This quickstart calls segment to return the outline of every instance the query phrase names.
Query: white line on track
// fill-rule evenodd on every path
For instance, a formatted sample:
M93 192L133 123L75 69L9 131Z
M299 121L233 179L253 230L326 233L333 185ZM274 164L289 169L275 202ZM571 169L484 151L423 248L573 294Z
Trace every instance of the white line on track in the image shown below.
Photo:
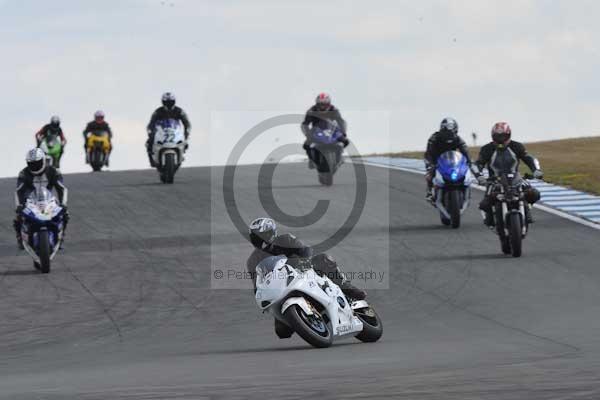
M591 228L596 230L600 230L600 224L585 219L560 210L540 204L535 204L534 207L541 210L568 220ZM362 163L366 165L388 169L398 170L415 174L424 175L426 171L409 168L401 167L389 164L384 164L367 161L363 159ZM484 187L477 185L471 186L477 190L484 191ZM600 218L593 218L592 220L600 221ZM565 203L569 203L569 201L565 201Z

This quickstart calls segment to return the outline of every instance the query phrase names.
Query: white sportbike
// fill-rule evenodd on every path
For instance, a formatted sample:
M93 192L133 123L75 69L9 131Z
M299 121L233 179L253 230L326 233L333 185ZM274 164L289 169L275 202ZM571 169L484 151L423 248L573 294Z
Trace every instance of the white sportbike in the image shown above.
M300 268L290 265L293 259L288 260L285 256L271 256L259 263L256 269L256 302L263 311L272 314L276 321L276 333L281 338L289 338L295 332L312 346L320 348L329 347L333 342L333 338L352 335L364 342L374 342L380 339L383 329L380 318L371 306L364 300L348 299L339 287L328 278L320 275L311 268Z
M162 183L173 183L175 174L185 159L184 155L187 147L187 141L184 134L184 129L180 122L174 119L165 119L157 122L155 126L155 133L152 151L152 156Z

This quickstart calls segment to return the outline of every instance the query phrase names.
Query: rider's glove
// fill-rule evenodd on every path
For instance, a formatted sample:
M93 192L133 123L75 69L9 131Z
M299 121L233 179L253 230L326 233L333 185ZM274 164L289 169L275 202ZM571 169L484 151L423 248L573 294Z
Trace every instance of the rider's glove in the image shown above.
M536 179L542 179L544 175L542 171L538 169L533 172L533 177Z
M23 212L24 207L25 206L21 204L17 206L15 210L16 214L21 214L22 210Z
M477 180L479 185L484 186L487 184L487 178L483 175L481 174L477 176Z

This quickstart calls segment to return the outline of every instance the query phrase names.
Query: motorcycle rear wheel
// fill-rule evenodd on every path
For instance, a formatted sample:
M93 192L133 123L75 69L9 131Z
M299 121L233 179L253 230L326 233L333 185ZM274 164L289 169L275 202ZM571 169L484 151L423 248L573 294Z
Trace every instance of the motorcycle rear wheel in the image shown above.
M383 333L383 326L382 322L380 318L373 308L369 307L368 308L360 309L354 311L356 316L360 319L363 324L363 330L354 337L363 342L374 342L378 341L381 337Z

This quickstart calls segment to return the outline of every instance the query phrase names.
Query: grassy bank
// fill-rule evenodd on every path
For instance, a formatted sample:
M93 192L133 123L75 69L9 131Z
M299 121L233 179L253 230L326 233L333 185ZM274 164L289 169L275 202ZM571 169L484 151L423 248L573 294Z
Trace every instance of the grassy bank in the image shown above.
M545 180L552 183L592 193L600 194L600 137L590 137L542 142L526 143L527 150L539 159L545 175ZM394 157L422 158L424 152L402 152L398 153L389 153L384 155ZM470 150L473 158L477 158L479 147L471 147Z

